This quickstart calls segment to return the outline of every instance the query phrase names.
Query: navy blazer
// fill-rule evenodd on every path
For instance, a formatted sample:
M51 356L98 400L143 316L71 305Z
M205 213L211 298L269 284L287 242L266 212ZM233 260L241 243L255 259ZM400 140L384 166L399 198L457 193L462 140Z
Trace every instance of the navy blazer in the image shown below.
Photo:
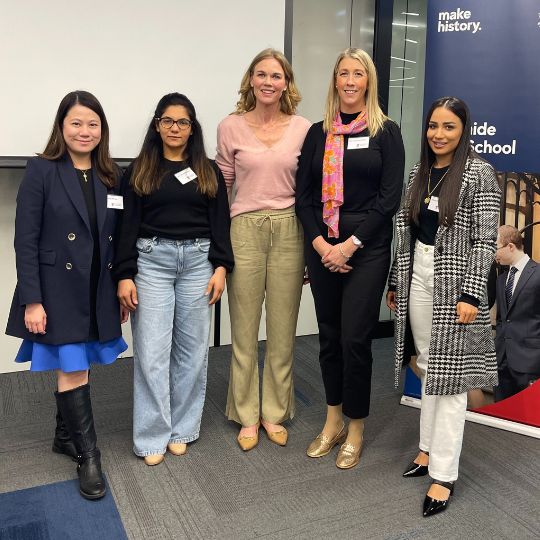
M37 157L28 161L25 174L17 195L17 206L15 226L15 243L17 274L17 283L7 325L6 334L41 343L55 345L87 341L90 324L90 278L93 247L93 241L87 209L78 177L70 158L66 156L63 160L52 161ZM97 318L99 341L104 342L121 336L119 305L116 294L116 286L111 277L113 254L113 236L117 210L107 208L107 194L117 194L118 188L108 189L94 173L92 177L94 182L101 265L97 293ZM47 316L46 335L28 333L24 323L25 306L31 303L42 303Z
M526 265L517 283L509 307L506 303L505 286L509 272L505 272L497 278L497 318L495 344L499 366L506 356L508 366L519 373L538 373L540 369L540 265L531 259Z

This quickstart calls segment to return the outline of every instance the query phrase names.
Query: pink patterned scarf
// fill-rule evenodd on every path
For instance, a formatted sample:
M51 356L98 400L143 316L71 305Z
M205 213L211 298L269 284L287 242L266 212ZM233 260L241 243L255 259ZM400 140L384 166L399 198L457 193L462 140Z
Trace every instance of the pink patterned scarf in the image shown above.
M343 167L344 145L344 135L359 133L367 127L367 116L365 112L360 113L351 123L343 126L339 111L332 124L332 129L327 133L323 163L322 190L323 214L323 221L328 227L328 237L339 238L339 208L343 203Z

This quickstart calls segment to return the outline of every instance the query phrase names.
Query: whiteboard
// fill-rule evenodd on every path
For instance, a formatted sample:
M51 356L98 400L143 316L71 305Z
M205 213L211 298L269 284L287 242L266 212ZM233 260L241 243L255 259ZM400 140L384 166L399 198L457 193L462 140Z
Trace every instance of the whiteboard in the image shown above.
M119 159L136 157L159 98L166 93L177 91L185 94L194 104L204 132L209 158L215 155L217 123L235 108L241 78L253 57L262 49L270 47L284 50L285 0L264 1L260 0L94 0L88 4L64 0L26 0L22 2L3 2L0 19L0 157L28 157L44 149L60 99L71 90L82 89L92 92L102 102L110 127L112 157Z

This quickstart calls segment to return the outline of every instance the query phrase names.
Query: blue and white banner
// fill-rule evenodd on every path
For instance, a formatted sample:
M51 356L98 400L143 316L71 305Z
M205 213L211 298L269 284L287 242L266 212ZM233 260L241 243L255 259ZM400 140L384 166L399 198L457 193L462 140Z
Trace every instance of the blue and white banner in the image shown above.
M540 173L540 0L428 0L427 37L424 99L424 113L435 99L448 95L460 97L467 103L471 111L473 122L471 138L474 149L499 171Z
M500 172L540 174L540 0L428 0L424 107L424 115L433 101L444 96L457 96L469 105L473 121L471 140L474 149ZM540 403L540 382L503 401L476 409L476 412L540 428L540 417L537 413ZM420 390L419 380L409 368L404 389L405 396L419 397Z

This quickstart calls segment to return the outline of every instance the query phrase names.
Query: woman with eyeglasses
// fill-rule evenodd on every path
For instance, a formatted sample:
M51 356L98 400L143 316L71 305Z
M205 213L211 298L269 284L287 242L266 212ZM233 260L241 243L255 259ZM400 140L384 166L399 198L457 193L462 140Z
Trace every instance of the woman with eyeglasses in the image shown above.
M118 212L117 206L120 171L109 154L109 128L103 109L97 98L85 90L67 93L60 103L49 140L43 152L28 160L26 171L18 192L15 228L15 242L17 282L6 333L24 340L16 358L17 362L31 361L31 371L54 371L57 379L56 403L57 407L55 436L52 451L68 456L78 463L79 491L85 499L99 499L105 495L106 486L101 469L101 454L98 448L88 378L91 364L111 364L128 347L122 338L120 322L126 321L129 313L118 305L115 282L111 278L114 227Z
M500 191L494 169L473 151L470 144L470 115L467 105L457 97L445 97L434 101L426 117L420 161L412 170L403 205L396 218L396 253L389 279L387 304L395 313L395 380L397 385L401 368L407 327L411 328L417 354L417 367L421 374L422 388L419 452L402 475L408 479L429 474L432 481L423 504L423 513L425 517L444 511L447 507L457 479L463 437L468 390L497 384L497 366L488 305L487 281L494 258L500 203Z
M294 394L292 372L295 334L303 281L304 261L302 250L303 232L294 210L295 176L300 148L310 124L308 120L294 113L300 100L291 65L282 53L273 49L265 49L255 56L242 79L236 111L223 120L218 127L218 144L216 160L223 173L232 197L231 212L231 235L236 265L235 272L228 278L228 293L232 338L232 355L226 413L229 418L242 426L236 440L243 451L251 450L258 444L258 430L261 423L271 441L281 447L287 443L288 433L282 423L294 416ZM263 302L266 310L266 351L262 379L262 398L259 394L258 334Z
M229 234L230 222L225 184L219 169L205 154L202 130L193 105L187 97L177 92L162 96L151 120L139 155L126 172L123 180L124 210L118 229L118 244L115 268L120 303L131 312L134 354L134 399L133 422L134 454L144 458L146 465L157 465L163 461L166 450L175 455L185 455L188 443L198 439L205 396L211 308L220 298L224 289L226 274L233 269L234 263Z

